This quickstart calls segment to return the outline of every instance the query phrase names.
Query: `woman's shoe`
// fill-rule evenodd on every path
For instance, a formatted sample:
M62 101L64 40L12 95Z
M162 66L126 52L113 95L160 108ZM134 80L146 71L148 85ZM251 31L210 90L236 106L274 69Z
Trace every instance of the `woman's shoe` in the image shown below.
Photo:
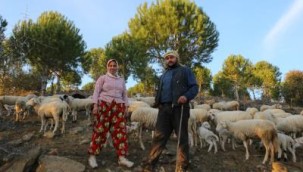
M119 158L118 163L119 165L123 165L129 168L130 168L135 164L131 161L130 161L124 157L122 156L120 157Z
M97 164L95 155L90 155L88 161L89 164L91 168L97 168L98 166L98 164Z

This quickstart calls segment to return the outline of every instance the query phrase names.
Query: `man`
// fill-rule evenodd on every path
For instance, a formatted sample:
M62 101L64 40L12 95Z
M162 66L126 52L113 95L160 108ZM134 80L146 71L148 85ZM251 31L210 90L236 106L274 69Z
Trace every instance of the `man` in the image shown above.
M144 165L144 172L153 171L158 160L173 130L178 137L177 163L176 171L179 172L186 171L189 165L189 154L188 133L189 105L189 101L193 99L197 95L198 91L198 86L194 75L192 71L188 68L179 64L179 57L178 53L174 51L170 51L164 55L165 65L166 70L162 76L161 76L157 94L155 100L155 105L159 107L159 111L155 131L155 135L152 142L152 146L146 161Z

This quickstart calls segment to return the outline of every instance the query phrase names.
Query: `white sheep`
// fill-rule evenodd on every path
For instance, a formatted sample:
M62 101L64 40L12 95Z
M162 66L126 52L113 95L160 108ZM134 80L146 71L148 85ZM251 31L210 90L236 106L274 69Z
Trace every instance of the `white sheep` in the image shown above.
M282 105L280 104L274 104L272 105L261 105L260 110L260 111L264 111L268 109L282 109Z
M90 119L90 115L93 104L94 104L93 99L88 98L82 99L77 98L69 97L69 99L68 103L72 111L72 115L73 119L72 120L73 122L77 121L77 115L79 111L84 110L85 110L86 114L86 117L87 115L88 119Z
M42 129L45 129L45 122L47 118L53 118L55 123L55 127L54 128L53 133L55 133L58 127L60 118L61 116L62 122L62 126L61 133L64 133L65 131L65 123L67 119L70 109L68 104L64 101L58 102L60 101L55 101L51 102L42 104L41 105L38 110L38 115L40 116L41 120L41 127L40 132L44 130Z
M154 130L156 123L158 115L158 111L160 110L154 108L148 107L141 107L132 112L131 117L131 121L133 122L137 122L139 123L138 132L139 140L142 150L145 150L145 147L142 140L142 133L143 127L146 128L153 130Z
M137 101L141 101L146 103L150 106L153 106L155 102L155 97L137 97Z
M232 133L235 138L243 141L243 144L246 150L246 160L250 159L249 158L248 143L249 139L259 138L262 142L265 147L266 151L263 162L263 164L268 160L269 152L271 152L271 162L275 161L274 160L274 153L279 150L277 131L275 127L274 123L271 122L266 120L260 120L255 119L251 120L242 120L234 122L226 121L219 122L223 129L224 128L225 128Z
M295 144L295 143L294 139L287 135L282 133L278 133L278 137L280 149L278 151L278 161L281 157L282 153L283 150L284 155L284 159L287 159L287 155L286 153L287 149L292 155L292 158L293 162L296 162L295 147L294 148Z
M220 140L219 139L218 136L213 133L213 132L206 128L210 128L210 124L209 126L208 122L204 122L198 129L198 133L200 140L200 146L202 149L203 145L202 146L204 140L205 141L209 144L209 146L208 151L209 153L214 145L214 153L217 153L217 146L216 142Z
M138 108L143 107L152 107L150 105L145 102L141 101L130 101L129 104L128 111L130 114Z
M54 134L58 128L60 117L62 118L62 128L61 133L64 133L65 131L65 124L68 115L71 110L67 102L62 100L61 98L57 98L55 99L51 98L52 101L46 100L48 101L43 102L43 100L41 103L41 99L37 98L33 98L28 101L27 100L26 106L30 106L34 108L36 112L41 119L41 125L40 132L45 131L46 129L46 120L49 118L53 118L55 125L53 132Z
M15 105L16 102L19 97L22 97L20 96L0 96L0 115L4 114L3 113L3 109L4 105Z
M24 120L27 115L29 114L29 110L26 106L26 102L30 99L34 97L38 97L37 96L33 94L30 94L24 97L21 97L21 96L16 100L15 107L15 111L16 117L15 121L19 121ZM21 115L23 115L23 117L21 120Z
M260 110L256 109L258 108L253 107L249 107L245 110L248 112L253 115Z
M191 145L192 146L197 146L198 137L199 137L197 133L197 124L202 124L204 122L209 121L210 117L207 110L203 109L190 109L190 115L188 123L188 129L189 137Z
M213 104L213 109L226 110L239 110L239 102L237 101L230 101L226 102L222 101L224 102L218 102Z
M277 120L276 126L278 130L283 132L286 133L290 133L294 134L294 139L296 135L296 133L303 132L303 116L301 115L293 115L285 118L279 118L279 120Z
M254 119L257 119L268 120L272 122L276 123L276 118L273 114L272 116L272 113L264 111L260 112L256 112L254 115Z
M198 105L194 105L194 109L203 109L207 110L207 111L211 109L211 106L208 104L196 104Z
M231 122L247 119L251 119L253 118L251 114L249 112L243 111L224 111L220 112L217 112L219 113L215 114L213 121L214 121L216 125L222 121L231 121Z

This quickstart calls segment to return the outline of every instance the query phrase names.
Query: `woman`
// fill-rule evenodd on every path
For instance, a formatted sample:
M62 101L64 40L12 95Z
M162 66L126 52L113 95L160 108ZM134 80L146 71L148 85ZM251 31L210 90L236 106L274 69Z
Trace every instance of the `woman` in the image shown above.
M132 167L134 163L125 158L125 157L128 152L128 145L126 131L126 120L125 118L127 114L128 100L126 88L124 79L118 75L118 62L114 59L110 59L107 63L107 73L99 77L95 85L95 89L93 95L94 106L92 111L94 120L93 125L93 130L91 142L88 151L89 155L89 165L93 168L99 167L96 161L96 157L100 152L104 143L105 143L107 138L106 135L109 130L110 132L116 152L118 159L118 164L123 165L128 167Z

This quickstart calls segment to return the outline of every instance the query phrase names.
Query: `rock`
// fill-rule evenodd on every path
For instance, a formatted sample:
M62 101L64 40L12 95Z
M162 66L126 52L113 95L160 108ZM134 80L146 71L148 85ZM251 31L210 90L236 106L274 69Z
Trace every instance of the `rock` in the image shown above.
M85 139L81 141L80 144L80 145L90 143L90 139Z
M58 149L56 148L51 149L48 153L48 155L58 155Z
M0 171L12 172L31 171L33 166L40 155L41 154L41 150L40 146L38 146L28 151L28 152L23 155L19 157L15 158L15 160L9 163L4 164L6 165L1 166Z
M39 158L39 166L36 170L36 172L50 172L48 171L55 172L84 172L85 170L85 165L82 164L76 161L72 160L68 158L57 156L50 155L46 155Z
M71 134L77 134L83 131L84 130L83 127L74 127L76 128L72 128L69 132Z
M55 134L51 131L47 131L49 132L45 132L43 136L49 139L50 139L54 138Z
M32 139L31 138L34 136L35 132L34 132L27 134L22 137L23 142L24 141L28 141Z
M16 146L21 145L19 144L23 143L23 140L22 139L19 139L15 140L8 142L9 145Z

